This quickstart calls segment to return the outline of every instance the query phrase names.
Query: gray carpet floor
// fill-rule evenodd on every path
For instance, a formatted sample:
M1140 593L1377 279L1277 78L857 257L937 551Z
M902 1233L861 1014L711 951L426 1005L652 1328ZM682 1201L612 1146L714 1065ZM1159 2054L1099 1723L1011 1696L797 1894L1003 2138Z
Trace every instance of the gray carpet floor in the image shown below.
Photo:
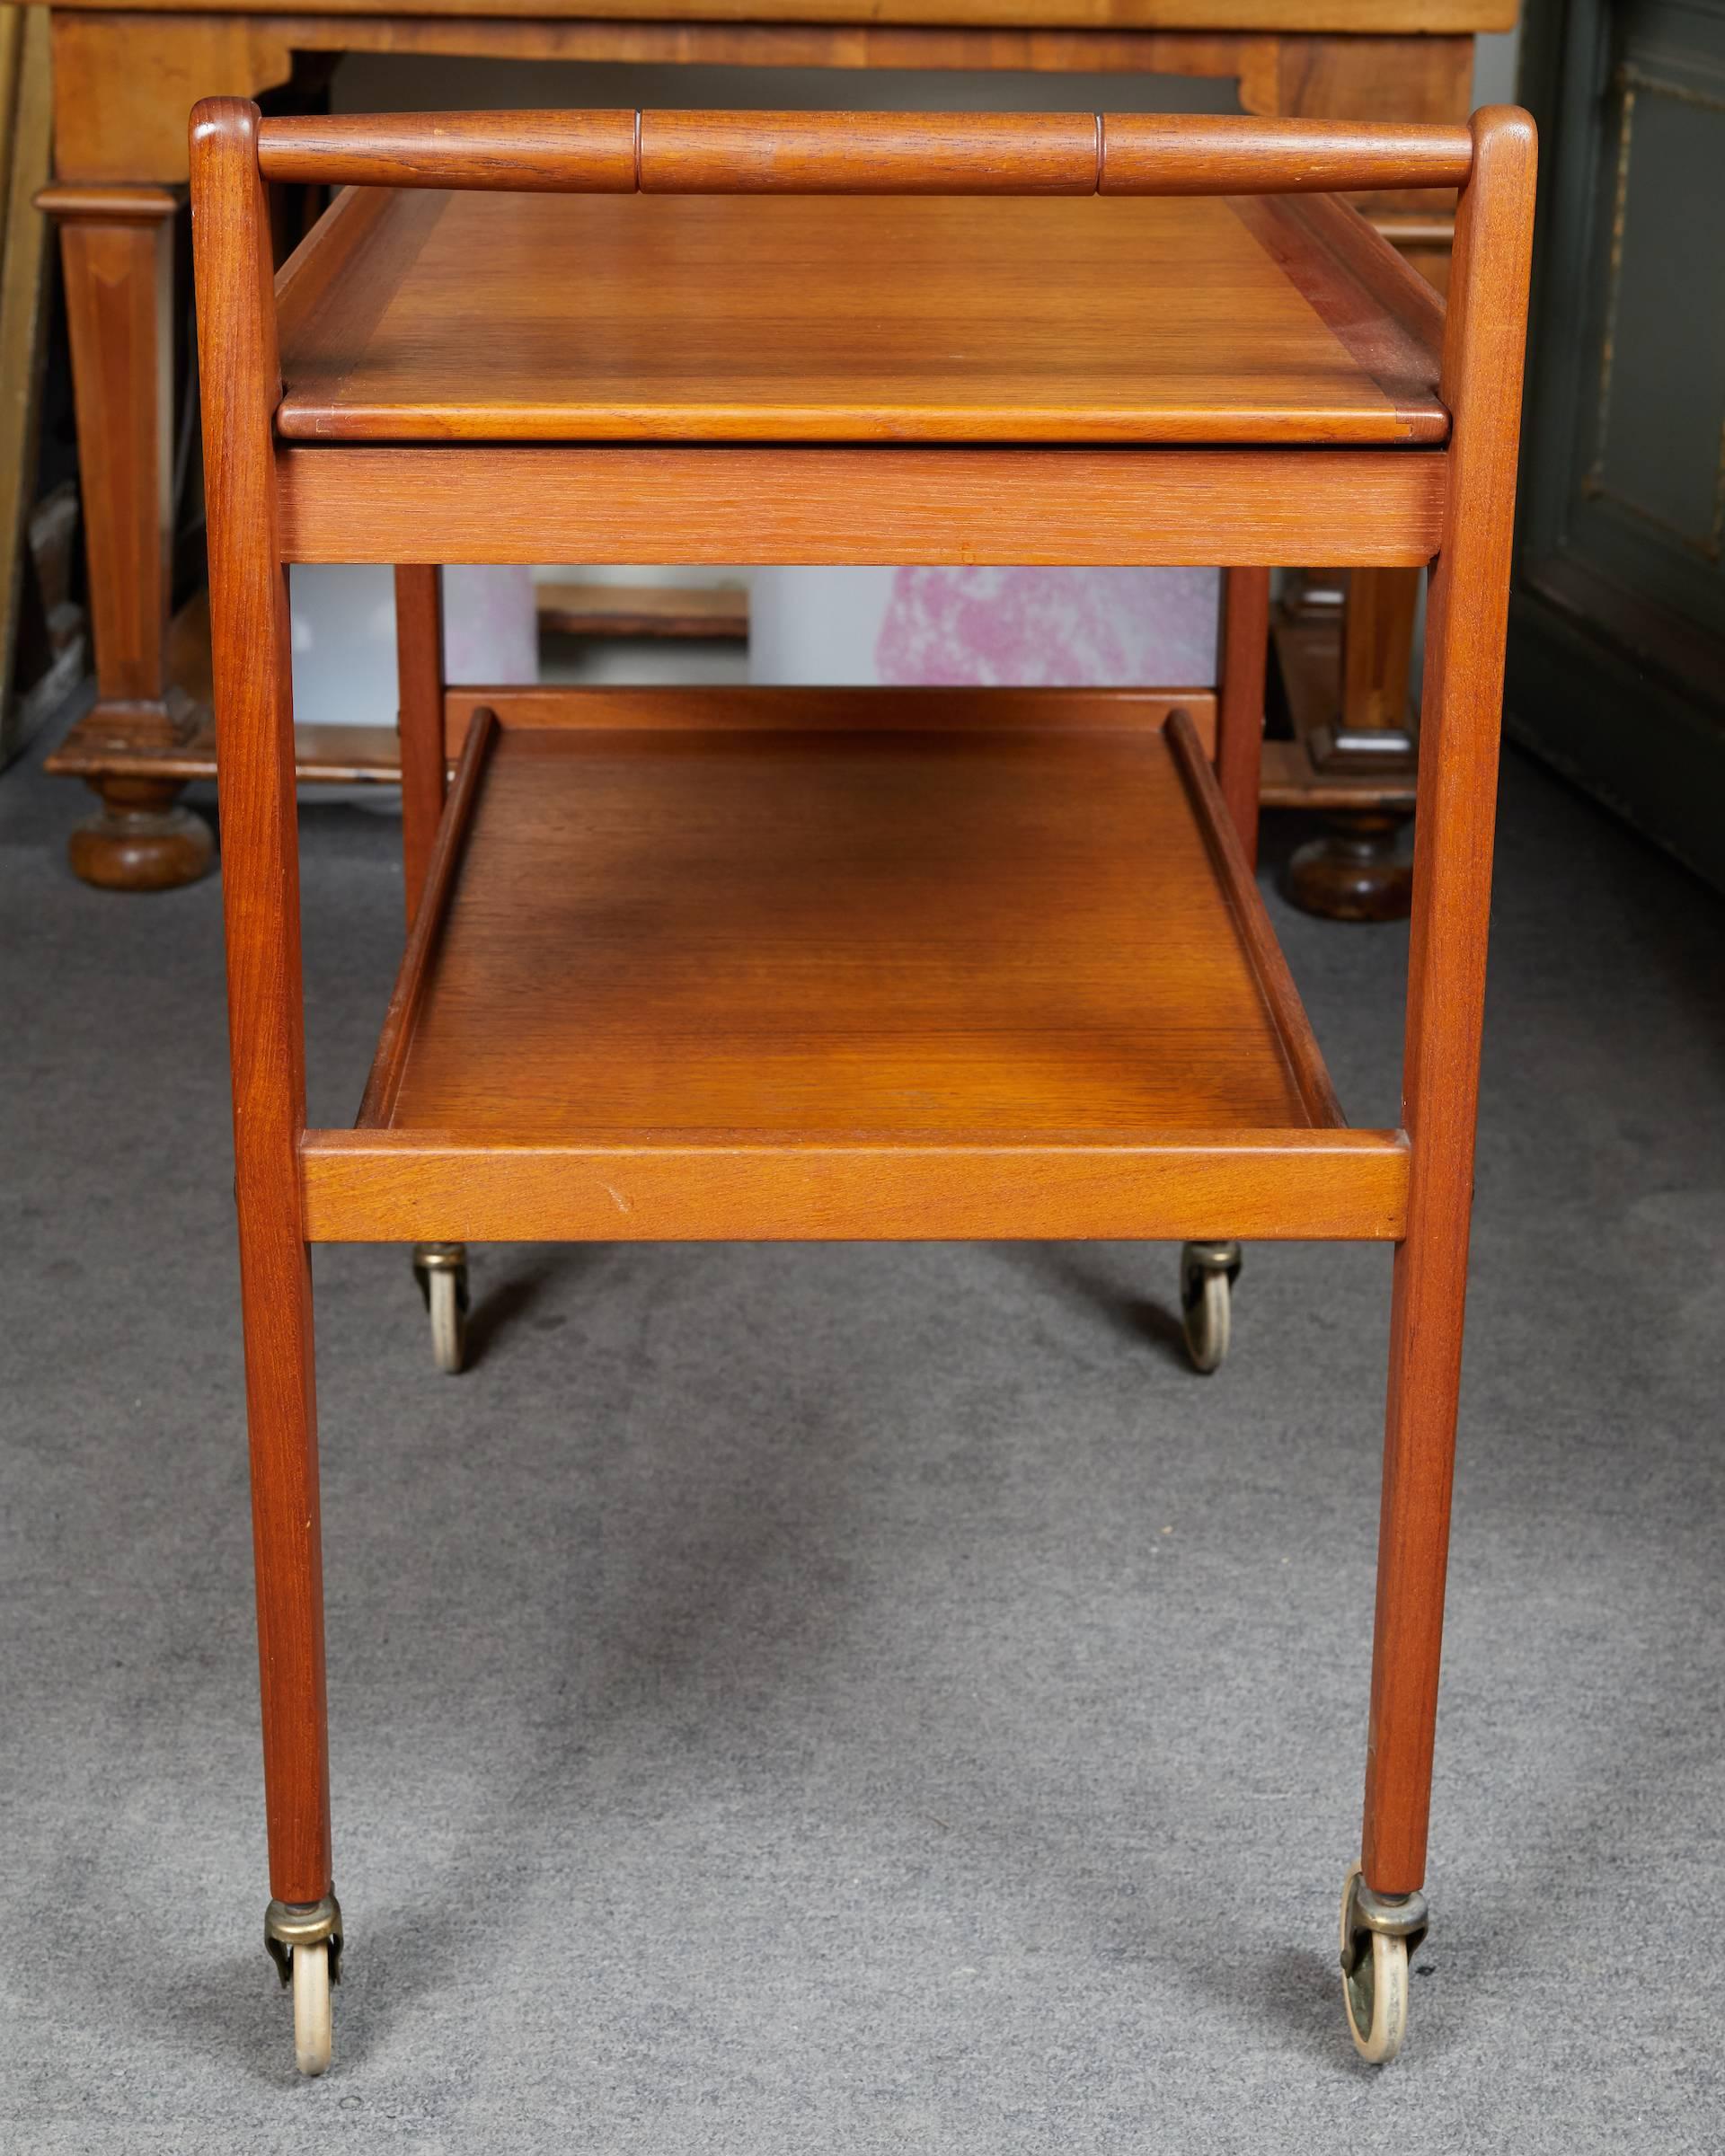
M287 2008L261 1948L264 1868L217 885L129 902L78 887L61 864L81 795L25 769L0 783L0 2143L9 2151L875 2152L1718 2151L1721 2146L1725 1122L1725 906L1534 765L1507 772L1470 1333L1430 1885L1435 1915L1403 2061L1381 2075L1355 2063L1336 1995L1333 1905L1358 1832L1389 1265L1384 1250L1296 1245L1249 1251L1230 1365L1208 1383L1181 1366L1167 1247L490 1248L476 1255L478 1365L440 1380L402 1254L353 1249L317 1259L337 1872L350 1937L329 2079L296 2081ZM303 819L314 1117L350 1117L399 950L400 875L388 817L324 805ZM1275 906L1293 961L1354 1119L1393 1118L1405 934L1314 924Z

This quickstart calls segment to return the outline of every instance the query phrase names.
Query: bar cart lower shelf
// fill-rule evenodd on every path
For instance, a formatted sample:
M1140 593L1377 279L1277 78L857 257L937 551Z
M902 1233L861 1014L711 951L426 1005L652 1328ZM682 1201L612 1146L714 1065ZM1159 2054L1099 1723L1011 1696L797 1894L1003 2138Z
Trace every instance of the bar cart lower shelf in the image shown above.
M520 697L528 722L510 723L509 693L451 692L473 712L357 1129L306 1133L301 1153L312 1240L704 1239L1217 1235L1395 1237L1402 1228L1407 1153L1401 1133L1348 1130L1194 725L1164 697L1048 692L564 691Z

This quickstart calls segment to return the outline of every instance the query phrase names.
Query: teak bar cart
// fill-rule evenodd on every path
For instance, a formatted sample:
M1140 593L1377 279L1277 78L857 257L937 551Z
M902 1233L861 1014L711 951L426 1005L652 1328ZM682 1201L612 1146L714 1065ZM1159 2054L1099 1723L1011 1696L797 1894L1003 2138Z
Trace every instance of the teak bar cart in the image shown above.
M1532 122L1503 108L1455 128L1150 118L579 113L263 121L245 101L214 100L193 114L191 157L271 1894L265 1935L293 1995L299 2064L324 2068L342 1922L332 1893L309 1245L354 1240L418 1244L442 1361L456 1362L468 1240L1095 1238L1183 1240L1187 1327L1201 1367L1219 1359L1239 1238L1372 1239L1396 1246L1364 1838L1341 1909L1343 1992L1356 2044L1375 2061L1399 2049L1423 1884L1467 1248L1504 633L1535 160ZM1169 698L1031 693L484 691L443 681L437 564L538 561L1219 564L1258 632L1269 562L1430 570L1402 1128L1347 1127L1251 870L1261 713L1246 673L1224 680L1211 750ZM288 593L289 562L397 564L410 940L356 1128L306 1128ZM1460 188L1449 312L1334 190ZM270 180L344 190L273 280L264 188Z

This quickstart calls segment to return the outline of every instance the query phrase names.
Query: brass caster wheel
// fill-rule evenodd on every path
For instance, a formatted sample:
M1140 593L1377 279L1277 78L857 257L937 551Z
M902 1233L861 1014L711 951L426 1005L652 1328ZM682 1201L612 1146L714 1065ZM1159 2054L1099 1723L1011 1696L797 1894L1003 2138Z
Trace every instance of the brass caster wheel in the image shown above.
M469 1303L468 1271L465 1246L459 1243L422 1243L415 1246L413 1263L429 1315L434 1363L439 1371L447 1374L459 1374L464 1364Z
M1360 2056L1372 2064L1384 2064L1396 2058L1404 2042L1408 2022L1410 1962L1427 1930L1424 1898L1417 1894L1394 1899L1374 1895L1365 1884L1359 1865L1349 1872L1340 1911L1340 1959L1345 2010L1353 2043Z
M332 2038L332 1985L339 1980L341 1932L341 1909L332 1895L314 1904L295 1904L272 1900L265 1914L265 1942L281 1982L292 1993L296 2064L299 2072L309 2077L322 2076L331 2065Z
M1241 1250L1237 1241L1189 1242L1182 1246L1180 1281L1181 1324L1187 1348L1194 1368L1202 1374L1215 1374L1225 1358L1230 1345L1232 1288L1241 1268Z

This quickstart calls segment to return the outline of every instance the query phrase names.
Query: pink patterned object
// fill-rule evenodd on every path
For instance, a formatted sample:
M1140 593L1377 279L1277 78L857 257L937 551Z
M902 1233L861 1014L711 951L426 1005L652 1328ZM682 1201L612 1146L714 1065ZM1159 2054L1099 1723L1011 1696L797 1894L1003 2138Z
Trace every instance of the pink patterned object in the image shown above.
M879 681L895 685L1110 686L1207 686L1215 681L1218 578L1211 570L907 567L897 570L875 648Z

